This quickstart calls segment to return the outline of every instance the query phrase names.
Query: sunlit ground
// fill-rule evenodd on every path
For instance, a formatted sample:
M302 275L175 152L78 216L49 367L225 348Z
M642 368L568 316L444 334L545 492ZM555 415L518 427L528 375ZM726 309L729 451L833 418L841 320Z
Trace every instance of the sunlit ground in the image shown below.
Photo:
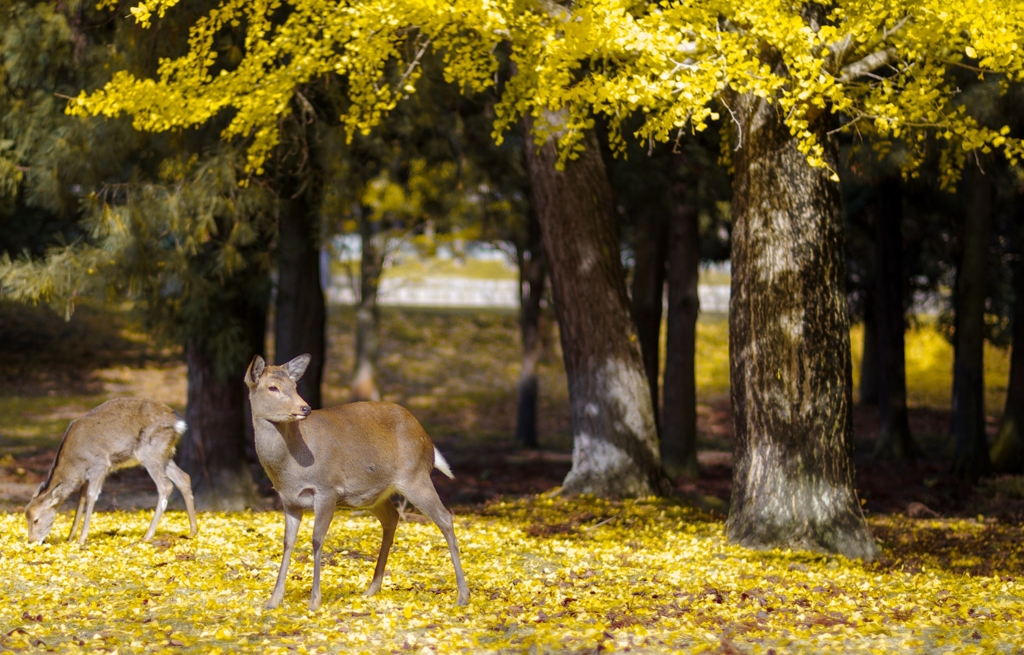
M310 520L304 521L282 608L264 611L279 565L283 524L280 513L200 514L200 535L187 541L185 514L170 512L152 544L140 544L152 512L97 512L86 548L64 543L72 515L61 514L47 544L28 546L20 511L0 514L0 652L417 652L636 652L805 653L838 652L1012 652L1024 647L1024 590L1020 528L987 519L916 519L874 515L869 522L884 551L880 562L868 566L811 553L755 553L725 543L721 518L662 501L617 503L542 498L461 508L455 519L472 598L468 608L454 608L455 582L444 540L434 526L413 520L401 523L382 592L369 600L360 595L369 581L381 531L375 518L339 511L325 547L324 606L317 614L306 611L311 580ZM437 439L475 443L509 439L514 417L519 342L515 316L385 310L382 325L381 385L387 398L409 405ZM17 369L25 384L5 380L0 395L0 484L24 492L39 480L69 420L109 397L130 394L155 396L182 410L185 400L184 367L172 357L118 353L147 343L127 324L119 328L125 343L92 370L76 373L72 354L51 352L51 370ZM912 405L948 409L951 384L951 347L926 323L907 335L908 389ZM701 405L722 403L728 393L728 331L724 316L704 316L698 326L697 377ZM567 396L556 331L545 329L547 355L541 367L541 431L551 448L569 448ZM331 403L346 401L352 362L352 312L332 307L325 398ZM986 348L987 410L1001 413L1009 363L1008 351ZM853 327L854 375L858 377L861 333ZM18 468L24 454L35 453L36 471ZM69 349L88 337L76 333Z
M275 611L264 610L279 564L283 520L278 513L202 514L200 533L193 541L180 538L188 527L183 513L171 513L152 544L139 544L149 513L100 513L85 549L60 541L32 547L23 541L21 516L0 514L0 589L7 601L0 606L0 650L7 652L309 652L313 653L584 652L741 652L745 653L898 652L1012 653L1024 645L1024 581L1019 580L1021 543L1015 544L1003 564L1016 575L969 576L942 566L942 559L925 554L916 572L862 565L841 558L783 552L756 553L726 544L720 521L662 501L615 503L540 499L493 505L457 517L456 526L472 596L468 607L454 607L455 588L451 562L439 531L431 523L401 523L382 591L371 599L360 596L370 577L381 530L373 517L338 513L325 547L324 606L317 612L306 611L311 581L310 522L304 522L283 605ZM908 539L926 540L938 526L981 538L987 526L972 521L942 522L919 521L902 529ZM68 516L55 525L54 537L67 530Z

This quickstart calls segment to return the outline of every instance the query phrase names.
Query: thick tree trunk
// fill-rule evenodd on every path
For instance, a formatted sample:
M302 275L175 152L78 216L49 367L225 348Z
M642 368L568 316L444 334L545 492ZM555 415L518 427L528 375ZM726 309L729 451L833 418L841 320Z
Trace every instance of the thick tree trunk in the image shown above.
M730 323L730 362L735 460L731 506L726 526L729 540L753 548L794 548L840 553L849 557L873 559L878 551L866 525L855 490L852 430L852 384L839 190L828 169L810 167L784 123L778 106L746 94L733 100L740 127L734 181ZM825 149L825 162L836 171L836 148L827 133L833 126L831 113L823 112L810 123Z
M879 393L878 382L879 378L876 306L873 289L867 293L864 311L864 324L859 401L861 405L877 405L879 401Z
M696 325L699 309L698 286L699 260L699 228L696 207L679 205L673 215L669 229L668 270L668 316L661 451L663 465L670 476L697 477L698 471L696 440L697 439L695 365Z
M197 509L217 511L238 511L255 506L257 500L255 488L246 459L246 408L248 402L240 376L217 376L211 355L196 343L192 341L185 346L188 382L186 420L188 427L178 446L178 463L190 475Z
M311 361L298 385L298 393L314 409L321 407L321 386L326 346L325 333L326 312L320 274L318 202L308 197L313 193L300 193L294 198L282 198L279 203L278 228L278 284L276 304L275 361L282 363L307 352L311 357Z
M1024 259L1018 259L1014 269L1014 294L1012 346L1010 366L1010 374L1004 411L997 439L991 450L992 470L999 473L1018 474L1024 473L1024 406Z
M608 180L594 134L588 133L579 159L567 161L564 171L556 171L557 152L551 138L538 150L528 135L527 155L533 203L537 211L552 284L569 389L574 440L573 465L562 487L565 493L591 493L608 498L670 493L671 487L661 468L653 410L623 277Z
M879 419L879 430L874 451L876 456L912 459L919 453L910 433L907 407L904 339L906 327L904 307L905 295L902 232L902 194L900 179L891 177L883 180L877 187L872 219L874 223L876 268L874 297L877 332L877 372Z
M541 302L546 274L546 264L541 241L540 226L535 212L531 211L528 219L526 243L517 252L520 277L520 322L522 346L522 364L518 387L516 439L523 447L533 449L539 446L537 419L538 393L538 382L537 367L541 352L540 326Z
M356 338L355 367L351 389L351 401L380 401L380 395L377 379L377 365L379 354L378 330L380 314L378 302L378 289L383 266L383 249L375 232L374 222L359 207L359 221L361 240L360 289L359 303L356 309Z
M953 474L956 478L976 482L978 478L991 472L991 463L985 430L983 358L984 332L984 318L989 230L993 191L991 171L987 176L975 165L969 165L964 172L964 182L967 195L967 210L965 218L963 256L957 272L955 334L955 346L952 429L955 441Z
M661 430L659 412L661 400L659 391L660 337L662 319L666 261L668 249L668 223L663 215L654 208L639 213L637 217L636 233L634 242L635 266L632 288L631 307L651 396L656 425L660 436Z

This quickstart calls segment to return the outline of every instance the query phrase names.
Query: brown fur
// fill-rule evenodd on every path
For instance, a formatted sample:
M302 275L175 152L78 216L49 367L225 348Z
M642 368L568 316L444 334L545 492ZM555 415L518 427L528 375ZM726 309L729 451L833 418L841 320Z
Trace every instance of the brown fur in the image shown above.
M283 599L286 576L303 511L313 509L315 518L313 533L314 575L309 607L316 610L321 605L320 578L322 546L337 506L368 508L382 522L383 538L373 578L366 593L371 596L379 590L398 521L398 514L390 498L395 492L402 494L437 524L447 541L455 569L458 592L457 604L466 604L470 593L464 578L451 514L441 503L429 475L435 466L450 476L450 470L417 420L405 409L392 403L362 402L313 411L297 393L295 384L301 377L310 359L304 354L280 366L268 365L257 355L246 372L258 457L282 499L286 521L284 552L278 578L267 608L277 607Z
M178 439L185 429L185 424L168 405L147 399L121 398L105 402L69 425L48 475L26 507L29 541L42 541L50 531L58 509L65 499L77 490L79 494L79 501L68 541L72 540L80 524L82 528L79 543L83 545L87 538L92 511L106 477L111 471L138 465L144 466L156 484L159 497L155 514L144 540L152 538L174 486L182 493L190 519L190 538L198 532L189 476L176 466L172 459Z

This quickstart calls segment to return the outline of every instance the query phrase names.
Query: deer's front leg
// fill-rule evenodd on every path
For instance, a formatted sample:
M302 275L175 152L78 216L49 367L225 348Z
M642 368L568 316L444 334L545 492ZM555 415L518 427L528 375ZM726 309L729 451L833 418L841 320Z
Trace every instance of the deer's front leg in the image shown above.
M320 580L322 547L332 521L336 503L333 497L326 498L317 495L314 505L315 519L313 531L313 548L314 566L313 585L309 605L311 611L319 609L321 602Z
M288 568L296 540L298 531L302 516L302 508L285 506L285 526L284 547L280 569L276 584L271 597L266 606L267 609L273 609L279 606L283 599Z

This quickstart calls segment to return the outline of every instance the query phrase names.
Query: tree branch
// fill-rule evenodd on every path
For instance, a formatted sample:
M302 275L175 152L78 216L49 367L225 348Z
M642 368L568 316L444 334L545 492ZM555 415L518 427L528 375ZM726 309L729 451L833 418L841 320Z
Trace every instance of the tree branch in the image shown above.
M868 73L888 63L895 57L895 49L890 47L872 53L855 62L843 67L838 80L844 83L849 82L858 77Z

